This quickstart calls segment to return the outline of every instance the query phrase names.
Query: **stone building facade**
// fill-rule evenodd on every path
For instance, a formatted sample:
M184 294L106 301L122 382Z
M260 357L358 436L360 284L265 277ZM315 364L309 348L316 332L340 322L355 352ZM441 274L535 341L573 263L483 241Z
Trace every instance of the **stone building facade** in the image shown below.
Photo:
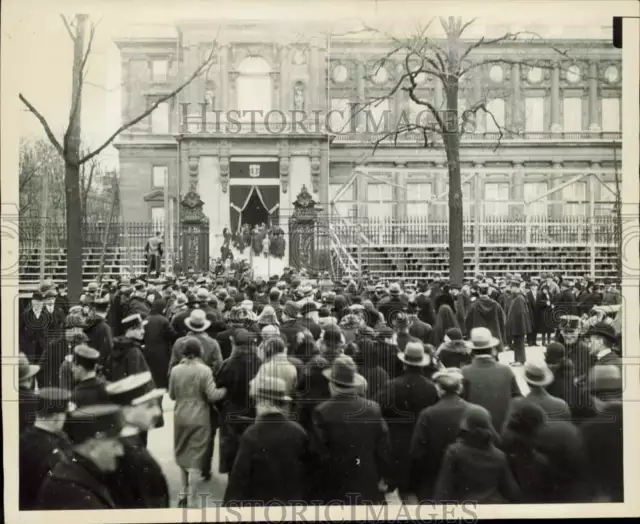
M262 23L178 23L175 38L134 38L118 41L122 63L122 122L127 121L181 83L210 55L216 34L213 65L179 94L119 137L122 207L125 222L177 220L180 200L192 189L200 195L209 221L214 254L224 227L238 227L248 206L262 207L267 217L285 227L296 197L304 185L325 208L346 183L357 166L365 172L347 187L333 209L342 216L386 217L401 220L419 214L434 220L446 220L447 179L443 149L418 147L414 138L382 143L372 156L372 139L365 114L353 115L354 128L348 122L348 103L366 104L391 92L399 75L400 60L380 68L378 61L390 48L380 40L327 36L327 31ZM480 113L463 139L461 153L465 214L481 216L510 216L523 212L552 218L570 214L610 212L615 190L615 163L620 161L621 55L607 40L564 40L484 46L475 59L538 57L542 66L492 64L477 69L461 87L460 112L485 98L493 117ZM369 124L395 120L403 112L414 119L419 110L400 89L394 95L369 108ZM420 96L441 108L444 97L440 83L427 77L418 79ZM569 63L552 48L570 49L573 60ZM251 110L270 115L251 122ZM597 175L566 184L585 172ZM354 132L328 133L344 126ZM499 128L506 129L496 149Z

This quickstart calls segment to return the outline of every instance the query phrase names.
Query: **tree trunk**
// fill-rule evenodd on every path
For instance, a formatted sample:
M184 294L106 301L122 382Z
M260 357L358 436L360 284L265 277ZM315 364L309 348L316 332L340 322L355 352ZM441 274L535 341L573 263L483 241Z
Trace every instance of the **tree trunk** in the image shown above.
M451 133L445 140L448 165L449 187L448 203L449 213L449 264L450 268L449 277L450 283L455 284L462 285L464 274L464 255L463 230L464 226L463 217L463 205L461 181L460 159L459 138L457 133Z
M82 213L80 202L79 173L79 166L67 163L65 167L66 205L67 252L67 262L68 296L71 304L76 304L81 296L83 288L83 246Z
M68 297L71 304L77 303L82 293L83 285L83 253L82 202L80 187L80 156L81 128L82 82L84 45L87 19L87 15L76 15L76 35L74 43L74 56L72 78L72 98L70 120L64 147L67 239L67 263Z

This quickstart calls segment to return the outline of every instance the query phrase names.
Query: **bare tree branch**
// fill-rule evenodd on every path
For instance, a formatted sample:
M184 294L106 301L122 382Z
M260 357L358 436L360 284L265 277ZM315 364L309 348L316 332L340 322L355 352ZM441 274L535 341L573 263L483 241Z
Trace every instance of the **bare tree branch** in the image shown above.
M52 144L61 155L63 155L63 149L59 142L56 138L51 129L48 123L42 114L20 93L19 98L23 103L29 110L40 122L47 136Z
M60 16L67 31L72 41L75 42L76 38L71 29L71 27L68 21L64 15L60 14Z
M86 73L85 69L92 46L94 40L97 24L92 24L90 31L87 48L80 65L80 79L78 87L77 85L76 95L73 100L69 115L68 125L65 133L64 140L65 149L66 149L69 137L69 133L72 128L72 123L76 117L83 90L84 80L86 77Z
M166 95L162 96L146 110L134 118L130 120L121 126L113 133L97 148L92 152L80 159L79 164L82 164L101 153L106 148L110 145L121 132L136 124L148 116L162 103L176 96L196 78L202 74L207 69L211 66L214 61L218 47L214 42L208 57L188 78L175 89Z

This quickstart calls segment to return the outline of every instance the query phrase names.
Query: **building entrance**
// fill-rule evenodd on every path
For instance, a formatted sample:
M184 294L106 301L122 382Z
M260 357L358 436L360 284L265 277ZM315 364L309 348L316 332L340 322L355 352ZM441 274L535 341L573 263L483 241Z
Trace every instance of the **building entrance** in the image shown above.
M230 187L230 221L231 231L235 233L239 232L243 225L247 224L253 228L256 225L265 224L269 227L278 223L279 199L279 185L268 186L264 185L235 185Z

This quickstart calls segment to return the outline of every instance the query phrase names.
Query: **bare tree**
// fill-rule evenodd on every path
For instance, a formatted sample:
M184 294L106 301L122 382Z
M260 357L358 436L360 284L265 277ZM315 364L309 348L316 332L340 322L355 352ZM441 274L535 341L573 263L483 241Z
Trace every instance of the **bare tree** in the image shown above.
M81 14L75 16L74 21L70 22L61 14L62 21L73 43L74 49L71 106L67 128L61 141L59 141L46 119L38 109L20 92L19 97L22 102L41 124L49 140L64 161L65 167L67 262L68 292L71 301L79 300L82 290L83 261L82 200L80 182L80 174L81 166L96 157L114 141L119 134L147 117L162 103L173 98L195 79L208 70L215 60L217 49L215 40L206 59L184 80L169 93L160 97L144 111L120 126L104 140L101 145L86 153L80 152L81 136L81 109L82 95L87 73L87 65L94 40L97 24L91 24L87 45L85 46L86 27L88 16Z
M459 95L472 75L493 64L518 65L548 69L555 67L549 60L505 54L501 56L483 57L483 48L516 41L543 41L541 35L529 32L509 32L495 38L468 39L464 33L475 23L476 19L465 21L460 17L438 18L445 38L437 39L427 35L434 19L413 34L400 38L366 25L350 34L365 33L375 34L390 42L390 51L375 61L371 76L375 76L380 69L390 64L394 73L400 65L392 87L382 96L372 98L366 104L360 104L353 114L353 119L375 105L400 93L406 93L409 99L424 110L413 119L403 112L394 126L373 141L373 154L382 143L391 141L394 145L409 134L420 136L420 148L444 148L449 182L448 199L449 221L449 258L451 283L461 284L464 276L463 223L463 201L460 162L461 137L475 129L476 114L480 113L491 119L497 131L495 146L497 148L505 134L521 134L521 115L515 129L507 129L488 108L489 99L510 95L494 88L490 89L481 84L473 103L461 110L459 106ZM440 85L443 94L442 105L438 107L434 100L423 96L419 79L425 78L422 84ZM567 52L549 45L552 52L572 63Z

